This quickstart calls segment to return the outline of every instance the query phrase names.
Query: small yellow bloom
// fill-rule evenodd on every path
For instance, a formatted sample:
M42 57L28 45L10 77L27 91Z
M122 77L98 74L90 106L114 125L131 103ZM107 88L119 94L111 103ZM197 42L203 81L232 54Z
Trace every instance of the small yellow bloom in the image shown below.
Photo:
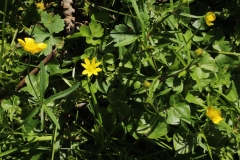
M223 120L222 116L221 118L221 113L217 108L216 110L213 106L209 106L207 109L206 114L208 118L212 120L214 124L218 124L219 122Z
M39 2L41 3L36 3L36 7L40 9L40 10L44 10L45 9L44 4L43 2Z
M24 38L25 41L21 40L23 39L18 39L18 42L23 46L25 51L30 52L32 54L38 53L42 51L43 49L47 48L47 44L43 43L35 43L34 39L30 38Z
M206 17L205 15L205 20L207 25L210 26L214 25L212 22L216 19L216 15L212 12L207 12Z
M84 60L85 64L83 63L80 64L86 69L81 73L85 75L87 74L89 78L92 74L97 75L99 74L97 73L103 70L101 68L97 68L101 63L102 62L94 63L96 62L96 58L95 56L92 60L92 62L91 64L88 58L85 58Z

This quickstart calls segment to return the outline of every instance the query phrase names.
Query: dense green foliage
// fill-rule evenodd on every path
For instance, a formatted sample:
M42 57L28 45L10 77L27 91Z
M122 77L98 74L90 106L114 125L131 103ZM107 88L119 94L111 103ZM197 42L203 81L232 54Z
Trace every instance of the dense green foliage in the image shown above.
M149 160L153 159L166 160L176 159L229 160L240 159L240 85L238 81L240 77L240 23L240 0L171 0L167 1L155 0L77 0L71 3L72 0L41 1L25 0L0 0L0 19L1 29L0 46L0 99L1 103L0 112L0 159L65 159L72 160L76 159ZM27 37L33 38L37 44L46 43L48 47L38 54L29 54L18 41ZM25 44L29 47L38 46L34 44Z

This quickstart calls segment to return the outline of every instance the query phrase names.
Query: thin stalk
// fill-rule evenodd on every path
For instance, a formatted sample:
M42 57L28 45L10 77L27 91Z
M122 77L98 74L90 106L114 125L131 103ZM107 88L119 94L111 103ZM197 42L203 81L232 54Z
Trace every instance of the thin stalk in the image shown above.
M92 91L91 88L90 79L88 76L88 85L93 101L93 107L97 118L97 122L98 122L100 126L99 125L100 138L101 138L100 143L102 150L104 146L104 144L103 146L104 134L102 126L102 121L101 112L100 114L98 103L95 95Z
M12 39L11 45L13 45L18 32L20 24L20 23L19 19L17 23L17 28Z
M32 88L34 92L34 93L36 96L39 102L40 102L40 100L34 87L33 86L32 82L30 78L30 74L28 73L30 73L30 69L29 65L31 60L31 54L29 54L28 63L27 72L29 81Z
M6 20L7 8L7 1L9 0L5 0L4 13L3 17L2 30L2 43L0 55L0 70L1 72L2 60L4 50L4 46L5 32L5 24Z

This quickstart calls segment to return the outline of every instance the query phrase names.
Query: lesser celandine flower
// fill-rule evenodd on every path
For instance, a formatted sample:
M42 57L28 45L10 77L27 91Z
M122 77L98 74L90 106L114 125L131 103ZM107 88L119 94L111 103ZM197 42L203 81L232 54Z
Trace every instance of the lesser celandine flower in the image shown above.
M44 4L43 2L39 2L41 3L36 3L36 7L40 9L40 10L44 10L45 9Z
M221 112L217 109L212 106L209 106L207 109L206 114L208 118L212 120L214 124L218 124L219 122L223 120L223 118L221 116Z
M212 12L207 12L206 17L205 15L205 20L207 25L210 26L214 25L212 22L216 19L216 15Z
M85 75L87 74L89 78L92 74L97 75L99 74L97 73L103 70L100 68L96 68L102 63L100 62L96 63L96 58L95 56L92 60L92 62L91 64L88 58L85 58L84 60L85 64L83 63L80 64L86 69L81 73Z
M21 40L23 39L18 39L18 42L23 46L24 50L31 53L31 54L35 54L40 52L44 49L47 48L47 44L43 43L35 43L34 39L30 38L24 38L25 41Z

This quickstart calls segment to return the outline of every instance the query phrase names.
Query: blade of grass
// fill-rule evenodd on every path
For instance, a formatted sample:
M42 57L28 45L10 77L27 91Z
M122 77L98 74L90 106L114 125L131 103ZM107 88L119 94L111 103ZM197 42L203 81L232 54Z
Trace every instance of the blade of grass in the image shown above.
M7 9L7 1L9 0L5 0L4 11L3 17L2 30L2 43L0 55L0 70L1 72L2 60L4 50L4 46L5 34L5 24Z
M46 74L47 74L45 70L45 68L43 62L41 62L40 65L40 86L39 84L40 88L39 86L40 94L40 104L43 104L44 96L45 89L46 87L46 83L45 85L46 81L46 77L47 79Z
M59 128L60 130L60 126L56 117L52 111L45 105L42 106L44 110L53 122L56 126L58 130Z
M63 97L65 97L74 91L79 87L80 83L81 82L78 82L75 84L70 88L60 92L50 97L44 101L44 104L46 104L57 99L59 99Z

